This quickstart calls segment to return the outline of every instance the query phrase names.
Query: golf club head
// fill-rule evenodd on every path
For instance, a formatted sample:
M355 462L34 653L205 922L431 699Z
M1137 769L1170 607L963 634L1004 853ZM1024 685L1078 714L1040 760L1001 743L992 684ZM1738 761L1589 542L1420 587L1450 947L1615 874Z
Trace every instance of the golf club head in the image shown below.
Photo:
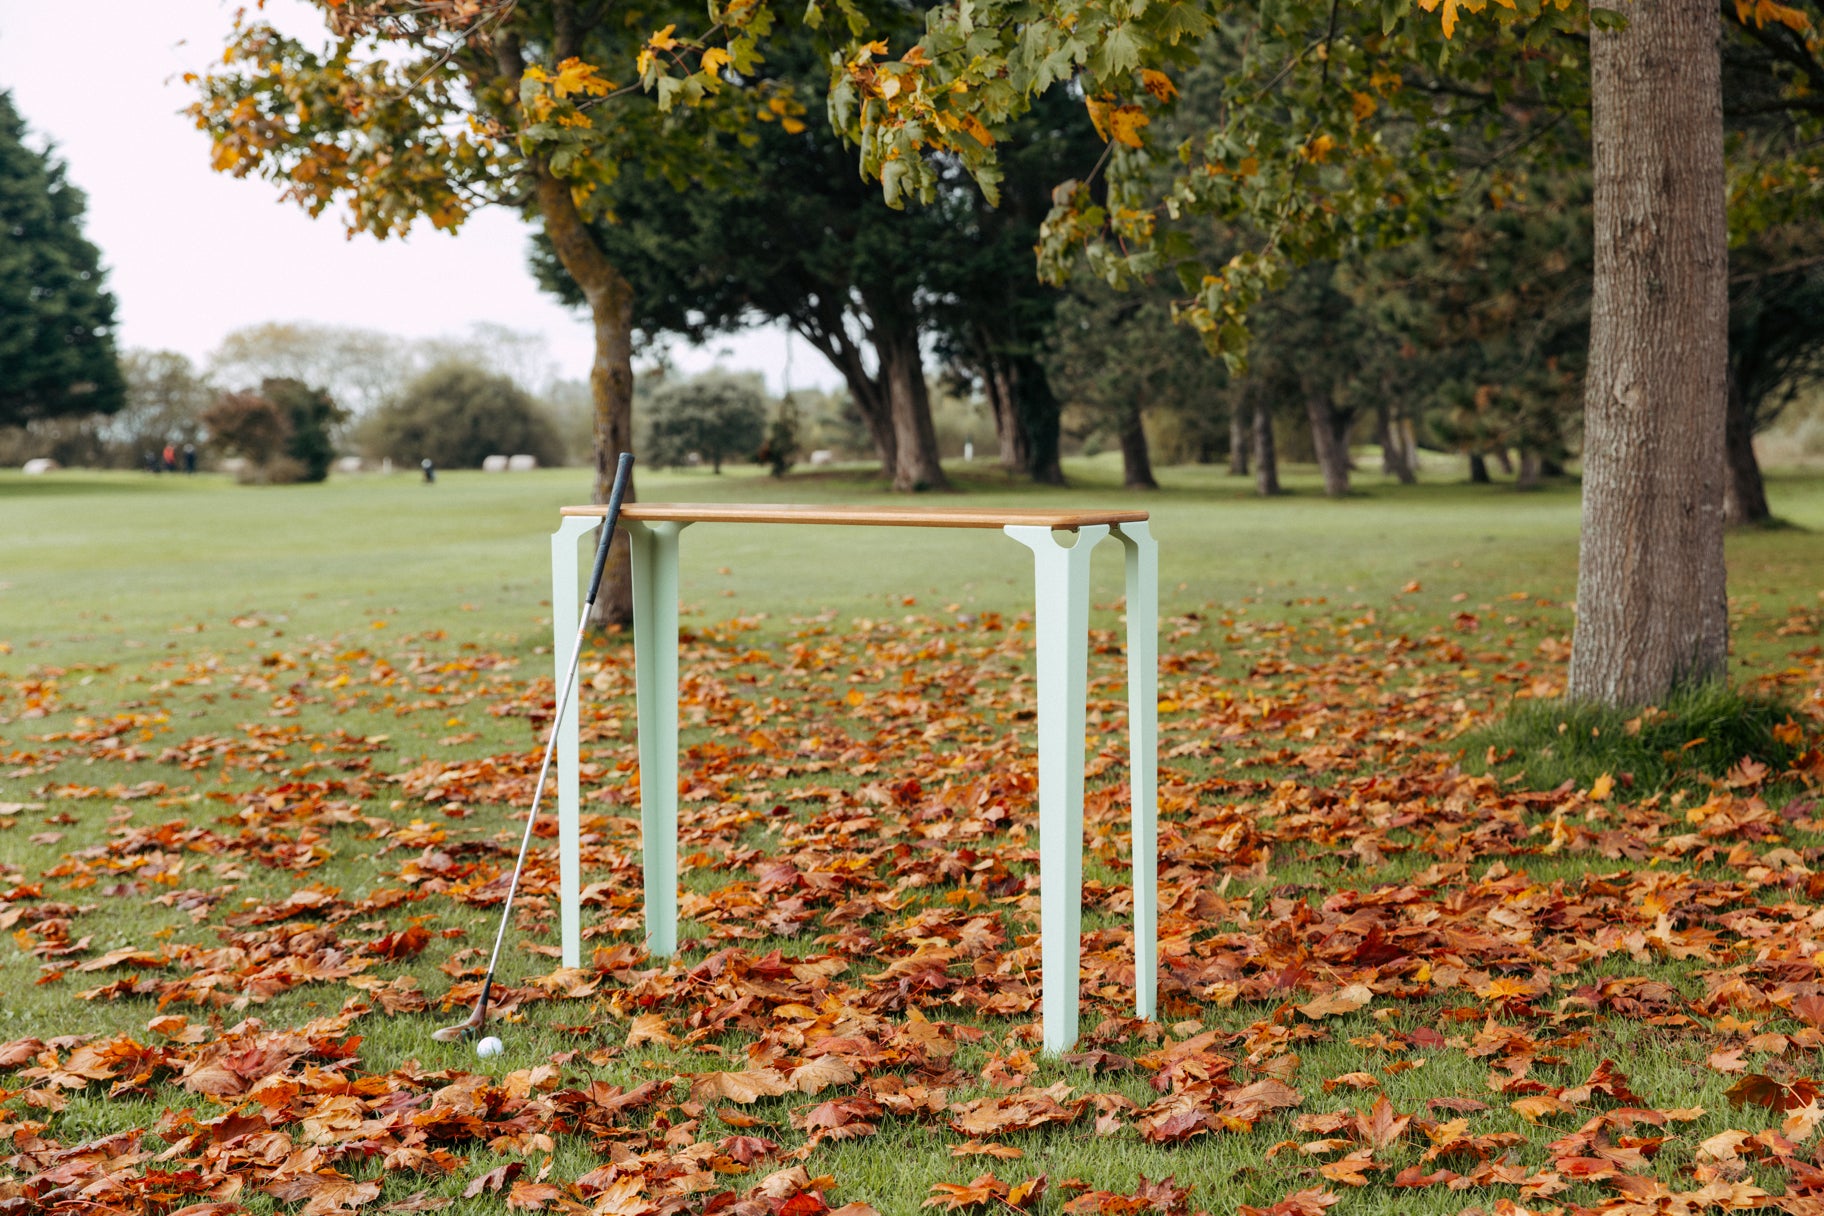
M464 1022L435 1030L431 1036L436 1042L458 1042L477 1034L482 1027L479 1011Z
M475 1007L470 1016L460 1023L433 1031L431 1037L437 1042L458 1042L479 1033L484 1024L491 991L492 975L485 979Z

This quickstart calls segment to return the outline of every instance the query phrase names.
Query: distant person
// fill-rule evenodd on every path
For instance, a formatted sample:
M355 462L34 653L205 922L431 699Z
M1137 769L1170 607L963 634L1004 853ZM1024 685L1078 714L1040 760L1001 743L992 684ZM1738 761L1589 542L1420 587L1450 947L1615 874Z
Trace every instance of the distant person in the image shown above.
M163 469L168 472L175 472L178 466L177 461L177 450L174 444L166 443L162 453Z
M428 457L421 460L421 467L423 474L423 479L426 484L433 484L435 481L435 469L433 461Z
M185 443L183 450L183 464L184 472L189 475L194 475L196 471L197 461L196 449L194 443Z
M146 450L142 454L143 464L146 471L155 474L161 471L158 457L156 453L150 450Z

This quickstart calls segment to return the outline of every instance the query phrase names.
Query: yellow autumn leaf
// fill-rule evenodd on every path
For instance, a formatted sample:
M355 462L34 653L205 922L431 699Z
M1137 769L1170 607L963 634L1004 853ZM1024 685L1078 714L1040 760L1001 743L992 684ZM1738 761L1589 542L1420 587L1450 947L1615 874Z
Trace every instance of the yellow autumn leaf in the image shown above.
M1366 93L1357 91L1352 93L1352 111L1354 119L1358 122L1363 121L1372 116L1378 108L1378 103L1373 97Z
M992 146L995 141L993 134L973 113L962 113L954 117L955 126L971 135L979 143L985 146Z
M724 48L712 47L703 51L701 59L701 70L706 73L715 73L731 62L732 58Z
M669 50L675 48L678 44L678 40L672 36L676 28L675 23L669 24L653 34L648 40L646 45L651 49L657 51Z
M1589 798L1593 801L1604 801L1611 795L1614 783L1612 776L1607 773L1602 773L1593 783L1589 792Z
M1085 96L1086 108L1098 137L1106 142L1109 138L1107 123L1107 117L1112 107L1108 100L1091 96Z
M1164 72L1142 68L1140 72L1141 82L1146 91L1162 102L1169 102L1178 94L1174 83Z
M559 63L557 75L551 79L552 90L559 99L575 94L604 95L612 88L612 84L598 75L594 66L576 57L570 57Z
M1133 148L1140 148L1144 144L1139 131L1150 123L1150 117L1138 105L1124 105L1115 109L1109 116L1109 129L1114 141Z
M780 120L782 129L787 133L794 135L799 134L806 130L806 125L797 118L785 117Z
M1335 139L1327 133L1318 135L1309 141L1303 150L1302 154L1307 160L1318 163L1324 162L1337 145Z

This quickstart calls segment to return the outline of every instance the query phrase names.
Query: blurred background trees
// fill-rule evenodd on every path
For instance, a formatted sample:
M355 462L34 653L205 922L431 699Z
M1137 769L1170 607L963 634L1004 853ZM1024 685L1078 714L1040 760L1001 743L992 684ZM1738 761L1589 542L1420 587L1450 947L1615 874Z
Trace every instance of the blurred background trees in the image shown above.
M1326 494L1344 495L1368 479L1469 478L1527 487L1580 469L1592 264L1590 146L1577 118L1588 65L1575 55L1523 88L1474 55L1447 67L1412 65L1401 79L1449 129L1393 139L1390 155L1449 157L1473 187L1402 214L1383 240L1323 246L1255 305L1245 360L1212 360L1183 316L1204 286L1183 270L1252 256L1263 235L1232 215L1173 226L1130 210L1141 188L1168 188L1222 121L1230 74L1254 67L1244 21L1212 30L1200 62L1149 82L1144 138L1119 134L1079 93L1054 89L1000 135L1000 205L991 207L957 162L935 161L929 201L895 212L854 170L855 150L832 132L823 109L827 46L799 30L768 41L764 71L721 75L721 112L688 118L675 146L592 181L588 239L630 284L631 340L647 365L636 387L637 447L655 464L760 459L776 472L832 461L872 461L897 489L942 488L964 453L1012 478L1060 482L1060 455L1120 451L1125 484L1144 489L1174 463L1224 463L1240 489L1280 493L1282 461L1316 465ZM258 321L227 335L207 358L106 348L111 313L98 253L80 237L81 199L0 98L0 205L30 239L1 246L0 302L19 316L0 341L0 458L136 468L169 445L247 461L261 480L325 477L337 455L472 467L490 455L534 454L542 464L588 461L598 437L600 386L558 368L539 337L497 324L429 340L316 322ZM1790 86L1816 54L1792 28L1724 12L1723 64L1736 223L1731 250L1726 510L1732 523L1766 521L1772 512L1754 451L1772 444L1788 459L1824 454L1824 221L1763 183L1788 180L1821 112ZM734 372L681 379L665 363L670 342L711 340L758 323L778 323L812 346L842 380L834 392L787 386L783 402ZM1077 202L1156 241L1158 258L1128 257L1119 291L1088 265L1058 288L1033 273L1032 248L1062 239L1046 218L1067 181ZM47 347L17 287L49 266L86 309L82 340ZM541 231L533 267L549 290L593 310L588 294ZM1349 123L1380 122L1394 87L1385 80L1350 105ZM714 169L681 193L677 153ZM910 39L917 23L883 9L881 29Z
M427 458L440 468L480 468L489 455L534 455L541 464L562 464L563 452L557 431L533 397L508 377L470 364L451 362L431 368L415 377L397 394L384 402L358 425L357 441L364 454L375 461L386 459L412 467Z
M9 93L0 90L0 427L29 425L51 419L111 414L124 403L124 386L113 343L116 303L106 287L100 252L83 234L84 194L68 182L65 168L49 150L33 147Z

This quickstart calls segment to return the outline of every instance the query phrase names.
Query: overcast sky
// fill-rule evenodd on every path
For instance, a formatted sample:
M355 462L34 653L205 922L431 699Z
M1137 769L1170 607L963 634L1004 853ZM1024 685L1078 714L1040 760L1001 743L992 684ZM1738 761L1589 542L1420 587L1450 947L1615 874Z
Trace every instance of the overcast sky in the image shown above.
M178 350L200 361L233 329L266 321L309 321L375 328L413 338L449 334L482 320L543 334L564 377L585 377L592 350L584 321L537 290L525 263L527 227L504 210L476 213L453 238L423 224L406 240L349 239L340 221L328 213L314 220L265 182L229 178L209 170L209 142L180 112L190 99L181 74L217 63L237 0L0 0L0 89L9 89L36 142L51 141L88 198L87 235L100 248L118 306L120 345ZM787 376L787 342L781 331L767 330L716 341L708 350L677 349L673 360L686 371L715 364L763 371L776 392ZM839 382L827 364L800 340L790 350L789 387L832 386ZM267 14L297 33L321 28L301 0L268 0Z

